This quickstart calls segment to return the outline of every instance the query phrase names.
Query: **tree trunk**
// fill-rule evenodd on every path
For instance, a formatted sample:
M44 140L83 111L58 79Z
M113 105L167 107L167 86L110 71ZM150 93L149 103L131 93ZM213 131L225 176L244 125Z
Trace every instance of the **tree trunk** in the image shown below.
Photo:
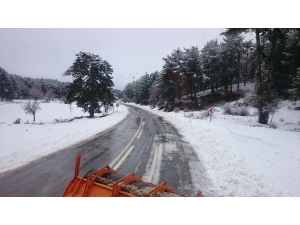
M90 118L94 118L94 109L95 101L93 100L91 101L90 102L90 106L89 110Z
M256 36L257 54L257 63L258 61L257 70L257 89L258 105L258 114L259 120L258 118L259 123L263 124L267 124L268 122L269 112L267 111L263 112L263 105L264 103L262 99L262 95L261 78L261 53L259 28L256 28L255 31Z
M270 111L263 111L261 106L261 110L260 115L262 116L259 116L259 123L264 124L268 124L269 112Z
M256 28L255 33L256 33L256 37L257 53L257 60L258 58L257 63L258 61L257 68L257 88L256 92L257 90L257 95L261 96L262 92L261 91L261 52L260 41L259 28Z
M33 113L33 118L34 116L33 121L35 121L35 113Z
M232 80L233 82L232 74L230 74L230 96L232 93L232 84L233 86Z
M274 28L273 30L272 37L271 57L270 68L270 72L268 78L268 94L271 95L272 93L273 80L274 74L274 67L276 54L276 50L278 37L278 28Z
M238 57L238 68L237 81L237 91L239 91L240 76L240 54Z
M192 102L192 82L190 85L190 96Z
M210 81L209 79L210 83L211 94L213 94L214 91L213 88L214 90L213 85L213 78L211 77Z
M195 86L195 92L194 97L195 95L194 99L195 97L195 107L197 104L197 89L196 91L197 86Z
M244 86L246 86L246 80L248 76L248 54L247 52L246 65L245 71L244 82Z

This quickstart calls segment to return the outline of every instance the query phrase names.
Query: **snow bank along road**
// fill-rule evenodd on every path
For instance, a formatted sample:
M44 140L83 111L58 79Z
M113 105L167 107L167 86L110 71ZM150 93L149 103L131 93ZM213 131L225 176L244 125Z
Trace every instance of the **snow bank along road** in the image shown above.
M6 174L0 177L0 196L62 196L64 190L70 180L72 179L76 155L79 151L82 155L80 173L82 177L90 168L97 168L109 165L121 174L126 174L134 172L145 180L156 184L165 181L175 189L185 194L190 195L195 194L200 181L204 186L211 185L201 163L191 147L186 143L182 141L180 136L175 128L169 123L163 120L162 117L132 106L128 106L130 111L126 118L118 124L88 139L43 158L37 160L22 168ZM191 173L191 168L197 168L198 174ZM198 180L196 186L194 180Z

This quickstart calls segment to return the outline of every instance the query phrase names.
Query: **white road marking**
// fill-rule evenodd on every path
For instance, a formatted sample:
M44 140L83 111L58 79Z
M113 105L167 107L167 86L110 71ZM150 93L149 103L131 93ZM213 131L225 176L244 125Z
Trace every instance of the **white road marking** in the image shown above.
M135 173L139 172L137 171L139 170L144 158L144 154L139 161L136 167L133 172ZM151 141L150 141L147 146L145 152L149 152L150 150L151 145L152 147L151 142Z
M141 121L139 128L133 137L130 141L126 146L119 154L109 165L111 168L114 168L115 166L123 155L126 154L127 149L128 149L136 138L139 133L141 130L143 124Z
M145 122L143 120L142 124L142 128L139 133L137 137L139 139L144 129Z
M158 184L160 176L160 170L162 158L162 154L164 146L164 144L158 142L159 136L160 135L155 135L153 146L151 152L151 156L153 156L149 160L146 167L146 172L144 176L143 175L143 180L144 180L151 183Z
M170 130L168 126L165 126L166 132L165 134L155 135L151 152L150 158L147 163L146 168L145 175L144 173L143 180L144 180L151 183L158 184L158 183L160 179L160 170L163 157L168 157L169 160L172 156L172 153L177 151L177 145L175 139L176 139L176 135L174 135L173 130ZM161 140L165 140L164 142Z
M118 162L115 166L111 167L115 170L117 170L123 163L131 152L133 150L134 146L131 146L123 156Z

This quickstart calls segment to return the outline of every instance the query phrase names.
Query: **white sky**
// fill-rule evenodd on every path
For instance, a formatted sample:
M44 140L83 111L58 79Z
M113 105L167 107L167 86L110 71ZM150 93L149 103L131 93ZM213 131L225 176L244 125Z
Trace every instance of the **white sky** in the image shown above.
M222 39L219 34L226 29L190 29L186 28L182 29L131 29L119 28L111 29L107 28L81 29L75 29L34 28L30 29L0 29L0 66L4 68L8 73L13 73L24 76L40 78L50 78L65 81L71 81L71 77L63 77L62 73L71 66L76 57L75 54L81 51L94 53L98 55L109 62L114 70L113 77L115 88L122 90L126 84L148 72L160 71L163 65L162 57L165 57L178 47L183 48L188 48L192 46L199 46L200 50L209 40L217 38Z
M208 40L217 38L222 39L219 35L227 27L270 27L270 21L274 21L276 27L286 27L285 21L289 21L288 27L298 27L291 17L298 13L292 13L293 9L289 9L289 14L284 16L292 19L284 20L271 18L276 10L282 10L285 6L275 7L269 16L267 10L262 17L252 17L246 16L248 12L253 12L256 8L255 0L251 4L247 5L247 9L237 1L232 0L224 2L220 1L209 3L188 0L184 3L177 1L158 1L144 2L130 0L126 1L114 1L104 3L100 1L88 0L83 5L81 1L43 1L29 0L25 1L14 1L2 1L0 6L4 6L0 16L0 64L7 72L29 77L57 79L61 81L71 81L71 77L63 77L62 73L71 66L79 51L87 51L98 55L111 64L114 70L113 79L116 88L122 90L126 84L148 72L160 71L163 64L162 58L168 55L178 47L182 49L197 45L201 50ZM267 7L267 3L259 2L260 8Z

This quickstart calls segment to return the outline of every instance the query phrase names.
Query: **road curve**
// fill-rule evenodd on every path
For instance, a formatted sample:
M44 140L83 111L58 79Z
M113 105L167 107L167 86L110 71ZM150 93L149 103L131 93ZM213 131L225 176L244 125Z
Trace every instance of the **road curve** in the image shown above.
M175 189L187 195L192 195L197 191L194 184L191 175L191 162L199 162L198 158L191 147L187 143L183 142L181 136L173 126L161 117L136 107L127 105L130 112L125 119L116 125L77 144L65 148L60 151L32 162L28 165L0 176L0 196L39 196L50 197L62 196L64 190L68 183L73 178L75 158L78 152L82 153L80 171L81 177L91 168L98 168L109 165L120 173L125 175L129 173L134 172L144 180L156 184L165 181Z

